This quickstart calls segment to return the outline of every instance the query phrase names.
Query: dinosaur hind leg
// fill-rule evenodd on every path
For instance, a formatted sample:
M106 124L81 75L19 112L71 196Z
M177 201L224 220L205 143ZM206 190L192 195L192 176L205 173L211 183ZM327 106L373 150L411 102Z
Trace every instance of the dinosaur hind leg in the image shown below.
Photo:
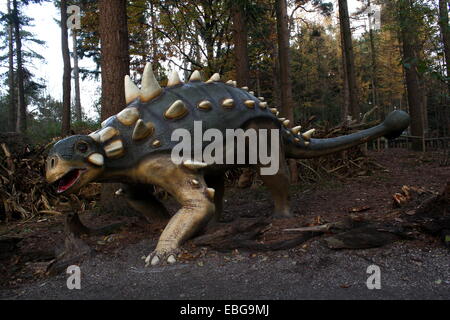
M264 175L260 174L261 178L271 194L275 204L274 217L281 218L292 217L289 204L290 201L289 196L290 174L287 165L282 138L281 136L277 146L274 146L274 152L278 152L279 166L277 173L273 175ZM279 128L273 122L265 120L251 121L247 126L247 128L251 128L256 130L265 129L271 130ZM269 150L273 149L269 140L268 145ZM262 164L256 166L260 169L264 167Z
M261 178L271 194L274 201L275 208L274 209L274 218L288 218L293 216L290 212L289 186L290 182L289 172L284 158L280 163L280 168L277 174L273 175L260 175Z
M205 176L205 179L207 186L215 190L214 202L215 204L215 213L211 221L212 223L216 223L220 221L223 212L224 196L225 187L224 189L225 176L224 173L219 173L217 174L212 174Z
M123 191L127 201L130 206L135 210L143 214L146 219L150 222L165 220L169 219L170 217L169 213L162 203L155 197L151 191L151 185L126 185Z

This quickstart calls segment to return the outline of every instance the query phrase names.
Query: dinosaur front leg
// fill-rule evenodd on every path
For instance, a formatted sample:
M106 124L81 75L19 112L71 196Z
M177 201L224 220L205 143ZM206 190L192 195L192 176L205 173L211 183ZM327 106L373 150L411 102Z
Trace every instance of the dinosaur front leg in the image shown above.
M156 265L160 263L175 263L180 245L194 235L204 227L212 217L215 211L214 198L214 190L208 188L203 178L186 174L180 181L174 181L173 185L167 187L166 190L172 193L182 207L172 218L161 235L156 248L154 252L147 257L146 264Z

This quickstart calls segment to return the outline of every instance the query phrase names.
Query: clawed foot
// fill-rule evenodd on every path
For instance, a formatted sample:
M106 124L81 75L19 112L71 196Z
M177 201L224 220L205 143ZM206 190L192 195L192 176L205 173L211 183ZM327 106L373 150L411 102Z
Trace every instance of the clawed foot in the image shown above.
M155 251L145 258L145 267L154 266L168 264L172 265L176 263L177 261L176 259L178 255L178 250L173 250L166 252L159 252L155 250Z

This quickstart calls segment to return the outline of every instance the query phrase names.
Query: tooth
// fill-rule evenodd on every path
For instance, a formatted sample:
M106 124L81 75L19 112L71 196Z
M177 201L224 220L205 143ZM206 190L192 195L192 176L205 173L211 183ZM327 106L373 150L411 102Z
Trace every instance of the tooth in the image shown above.
M248 91L249 89L249 88L245 86L245 87L240 88L245 91Z
M234 100L232 99L225 99L222 104L223 107L229 109L234 108L235 104L234 105Z
M210 200L214 200L215 194L215 190L211 188L208 188L207 190L207 194Z
M194 186L199 186L200 182L198 180L194 179L191 181Z
M122 124L126 126L130 126L136 123L140 116L139 111L137 108L132 107L128 108L127 108L120 112L117 116L118 121L122 123Z
M229 85L236 87L236 85L235 81L231 80L230 80L226 83Z
M283 122L287 119L285 118L279 118L280 123L281 122Z
M191 170L199 170L207 167L208 165L208 164L201 162L189 160L188 160L183 163L183 164L185 167Z
M205 100L205 101L200 102L198 106L199 109L204 110L211 110L213 106L213 104L209 101Z
M174 71L173 71L170 76L168 82L167 86L170 87L178 85L183 83L180 79L178 72Z
M221 78L219 73L215 73L206 83L208 83L219 82Z
M103 166L104 164L104 159L103 155L98 153L94 153L88 157L88 161L93 164L99 166Z
M305 143L305 147L306 145L308 147L310 144L310 142L306 141Z
M153 134L155 129L154 128L153 124L150 122L146 124L142 119L139 119L136 124L133 134L132 139L135 141L143 140Z
M252 100L248 100L244 102L247 107L251 109L253 109L255 107L256 103L256 102Z
M195 70L192 75L189 81L200 81L202 80L200 72L197 70Z
M316 131L316 129L312 129L308 131L303 134L303 138L306 140L310 140Z
M141 101L146 102L151 100L160 95L162 91L162 89L156 79L152 69L152 65L149 63L147 63L142 77Z
M278 110L275 108L271 108L270 110L273 114L277 114Z
M261 101L265 101L265 99L266 98L262 97L257 98Z
M292 131L295 135L299 134L302 128L301 126L297 126L293 128L292 127Z
M259 106L260 106L261 109L266 109L268 107L268 103L266 102L260 102Z
M248 93L254 96L255 94L255 92L253 91L251 91Z
M286 128L287 127L290 125L290 120L285 120L284 122L283 120L283 124Z
M165 113L164 116L167 119L171 120L180 119L187 115L189 111L186 106L182 100L178 100L173 103Z
M124 154L124 149L123 142L120 140L115 140L117 141L112 142L104 148L106 154L108 158L113 158L121 156Z
M155 140L152 144L152 145L154 148L158 148L161 147L161 141L157 140Z
M135 100L141 95L141 91L139 89L131 79L129 75L125 76L125 93L126 103L127 105L134 101Z
M234 87L238 88L237 87L237 81L233 81Z
M118 131L115 128L111 127L106 127L97 133L99 137L100 142L103 143L118 135Z

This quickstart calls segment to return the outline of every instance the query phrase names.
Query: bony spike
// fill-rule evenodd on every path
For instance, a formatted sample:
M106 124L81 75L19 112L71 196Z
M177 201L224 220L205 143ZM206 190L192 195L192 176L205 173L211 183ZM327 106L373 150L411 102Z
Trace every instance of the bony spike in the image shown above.
M131 79L129 75L125 76L125 84L124 82L125 90L125 94L126 102L127 106L129 104L138 98L141 94L141 92L134 82Z
M162 89L157 80L153 72L152 65L148 62L145 67L144 72L142 77L142 81L141 86L142 84L141 93L141 101L146 102L151 100L155 98L161 94L162 90Z
M310 140L316 131L316 129L312 129L308 131L303 134L303 138L306 140Z

